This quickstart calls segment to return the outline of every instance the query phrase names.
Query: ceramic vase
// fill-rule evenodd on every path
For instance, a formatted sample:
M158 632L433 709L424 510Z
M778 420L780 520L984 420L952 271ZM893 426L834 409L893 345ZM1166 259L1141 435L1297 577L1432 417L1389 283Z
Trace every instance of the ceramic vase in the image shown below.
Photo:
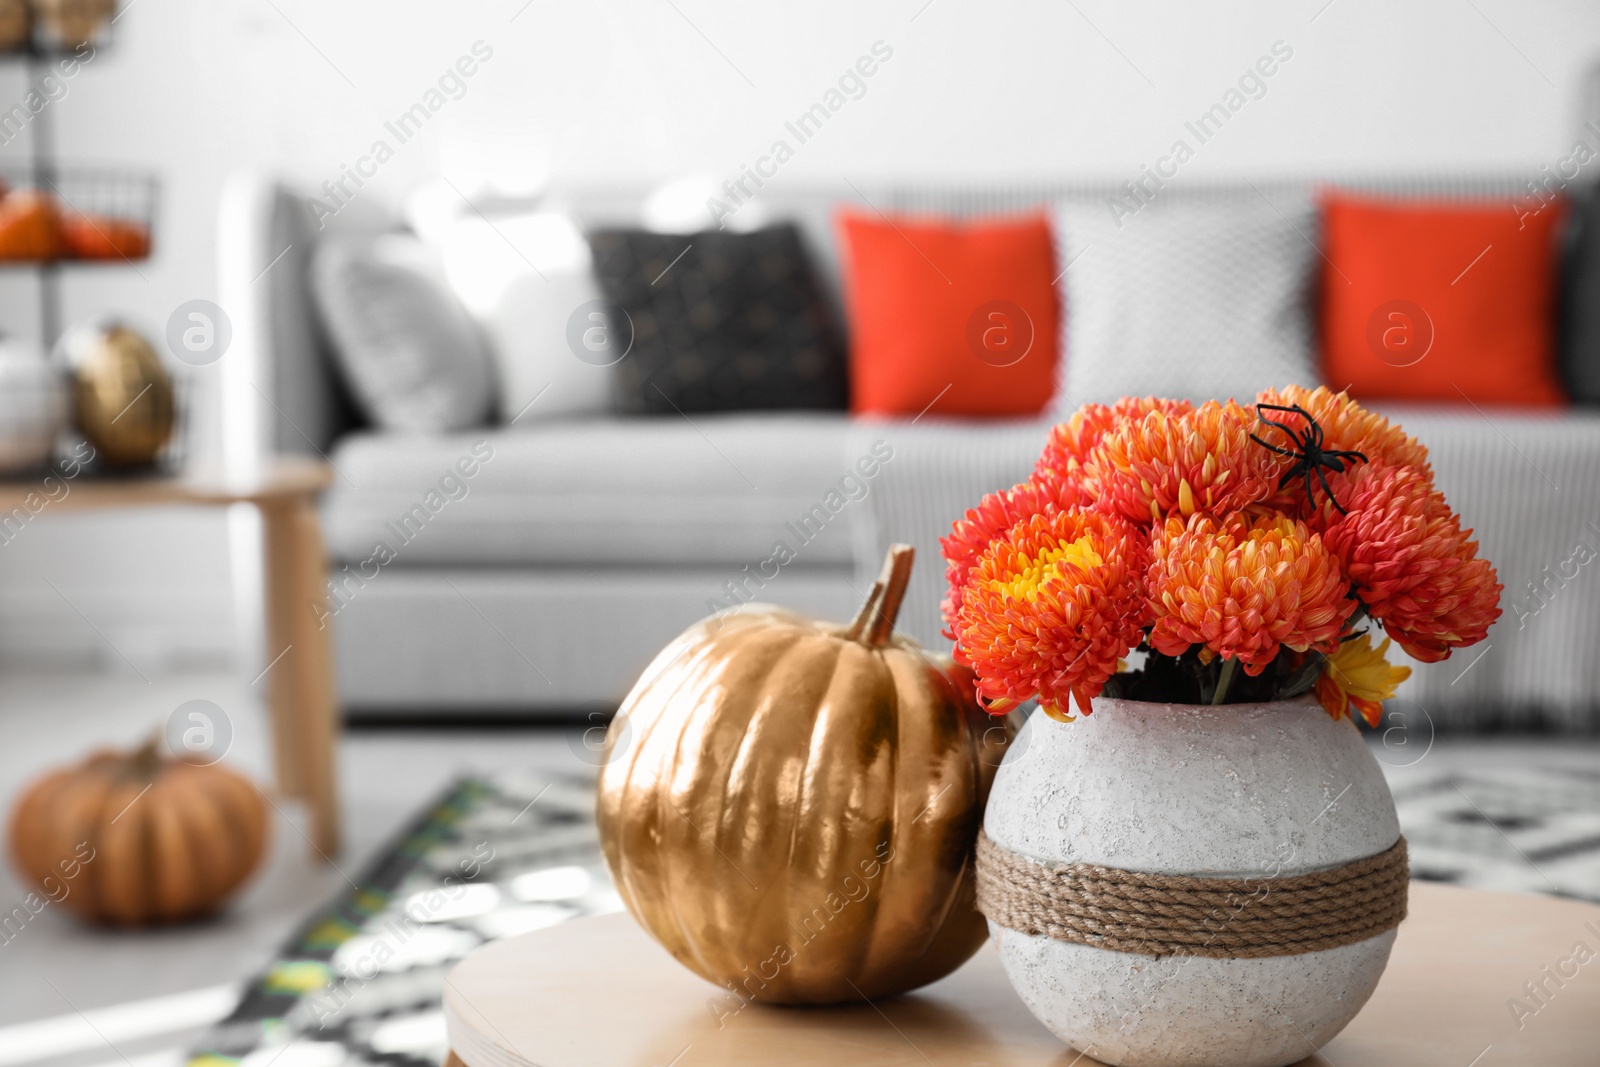
M1220 878L1287 877L1338 866L1387 851L1400 835L1394 805L1382 771L1351 721L1333 719L1310 697L1278 702L1210 707L1096 699L1091 714L1069 724L1032 714L997 773L984 820L991 842L1045 864L1086 863L1132 871ZM1103 1062L1128 1067L1275 1067L1305 1059L1338 1033L1366 1003L1386 966L1396 930L1323 951L1251 959L1136 955L1007 929L990 922L1007 976L1032 1012L1060 1039Z
M44 467L50 460L57 437L65 424L68 411L67 388L60 374L37 352L11 339L0 340L0 474L11 475Z

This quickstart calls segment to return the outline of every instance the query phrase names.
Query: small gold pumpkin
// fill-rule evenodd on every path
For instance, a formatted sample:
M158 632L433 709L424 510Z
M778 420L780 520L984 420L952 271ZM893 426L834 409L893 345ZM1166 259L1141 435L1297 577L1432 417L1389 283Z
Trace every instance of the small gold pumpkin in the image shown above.
M960 966L986 939L986 926L974 903L973 847L993 774L1015 724L987 716L976 703L970 671L891 633L913 560L910 546L896 545L859 616L846 627L812 621L781 609L752 606L693 625L663 650L627 697L609 729L599 784L598 820L606 859L627 908L680 962L728 990L728 1011L751 999L769 1003L829 1003L892 995L932 982Z
M13 810L8 837L15 868L47 899L85 920L127 926L141 926L196 918L214 912L259 864L269 829L263 797L246 779L219 764L196 765L162 757L157 738L134 752L100 751L78 765L51 771L27 788Z
M56 46L65 49L74 49L94 41L101 29L116 12L117 0L35 0L38 15L47 35Z
M172 434L175 421L175 399L173 382L155 351L141 335L124 325L117 324L74 331L62 341L73 376L73 401L79 429L110 466L127 468L144 466L153 462Z
M10 52L22 49L30 43L33 25L33 12L30 0L0 0L0 51Z

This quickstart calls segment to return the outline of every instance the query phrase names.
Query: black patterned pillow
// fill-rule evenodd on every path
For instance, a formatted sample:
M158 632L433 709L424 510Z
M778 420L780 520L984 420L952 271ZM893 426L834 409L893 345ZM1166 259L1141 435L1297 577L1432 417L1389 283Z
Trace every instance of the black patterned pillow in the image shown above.
M632 346L617 367L615 405L620 412L636 414L773 409L847 409L848 401L846 353L832 315L794 226L784 225L749 233L709 232L675 235L632 230L595 231L589 235L597 278L607 301L623 309L632 323ZM614 323L613 330L627 330L626 324Z

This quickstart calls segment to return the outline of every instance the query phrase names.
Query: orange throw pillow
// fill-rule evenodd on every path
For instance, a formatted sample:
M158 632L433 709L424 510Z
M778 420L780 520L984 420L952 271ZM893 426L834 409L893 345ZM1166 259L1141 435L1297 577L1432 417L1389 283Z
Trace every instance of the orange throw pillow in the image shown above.
M861 415L1022 416L1043 412L1054 392L1059 335L1053 240L1047 216L967 224L866 214L845 209L837 215L845 249L846 300L852 325L850 360L853 411Z
M1532 216L1520 215L1503 204L1387 201L1333 193L1324 197L1325 263L1322 274L1323 376L1332 388L1348 387L1353 397L1541 407L1561 406L1566 400L1556 372L1553 328L1558 276L1557 235L1567 212L1563 202Z

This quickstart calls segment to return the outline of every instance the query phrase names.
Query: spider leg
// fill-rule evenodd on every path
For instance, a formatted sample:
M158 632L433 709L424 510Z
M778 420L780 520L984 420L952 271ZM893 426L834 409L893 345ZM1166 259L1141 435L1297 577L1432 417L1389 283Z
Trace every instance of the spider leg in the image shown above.
M1306 440L1312 440L1312 431L1320 429L1315 419L1301 405L1293 405L1287 406L1258 404L1258 417L1263 421L1283 429L1299 439ZM1304 422L1305 426L1302 430L1297 432L1282 424L1266 418L1259 413L1262 408L1268 410L1279 411L1299 416Z
M1312 444L1321 451L1325 439L1323 427L1308 413L1301 411L1308 423L1308 434L1312 439Z
M1295 458L1301 458L1297 452L1274 445L1264 440L1252 432L1249 436L1254 442L1271 451L1278 454Z
M1294 447L1290 450L1279 450L1282 454L1294 456L1296 458L1301 458L1305 445L1303 438L1292 428L1274 420L1262 418L1263 423L1278 429L1288 437ZM1266 443L1255 435L1251 434L1254 439L1264 444Z
M1339 512L1342 515L1347 515L1348 511L1337 499L1333 493L1324 473L1322 469L1318 466L1317 471L1317 476L1328 499Z
M1282 422L1268 418L1258 412L1258 419L1263 423L1281 430L1298 444L1301 442L1301 435L1299 431Z

